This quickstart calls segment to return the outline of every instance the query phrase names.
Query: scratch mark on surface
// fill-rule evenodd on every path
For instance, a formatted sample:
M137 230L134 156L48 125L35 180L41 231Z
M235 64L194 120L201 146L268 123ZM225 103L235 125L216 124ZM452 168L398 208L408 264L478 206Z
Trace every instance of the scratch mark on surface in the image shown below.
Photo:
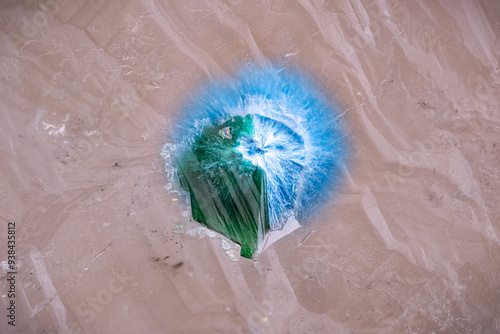
M112 244L112 242L110 242L110 244L102 251L94 257L91 261L91 262L95 262L94 261L108 250Z

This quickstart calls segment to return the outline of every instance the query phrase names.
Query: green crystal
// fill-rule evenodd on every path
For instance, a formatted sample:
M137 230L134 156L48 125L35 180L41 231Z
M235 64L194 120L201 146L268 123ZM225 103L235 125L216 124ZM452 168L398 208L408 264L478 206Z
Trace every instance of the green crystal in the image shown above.
M220 125L208 126L196 138L190 149L183 153L176 162L176 166L182 188L189 192L191 203L193 219L213 230L218 232L241 245L241 255L250 259L269 230L269 222L265 172L247 160L243 159L241 154L235 149L239 144L239 137L253 135L253 119L250 114L244 117L236 116Z

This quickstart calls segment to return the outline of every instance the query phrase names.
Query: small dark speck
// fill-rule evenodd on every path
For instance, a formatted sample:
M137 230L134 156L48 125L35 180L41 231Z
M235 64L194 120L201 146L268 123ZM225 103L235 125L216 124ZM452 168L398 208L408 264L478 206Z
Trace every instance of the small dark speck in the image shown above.
M182 261L170 267L174 268L172 269L177 269L183 266L184 262Z
M112 167L115 168L121 167L117 161Z
M164 260L168 259L170 256L166 256L162 259Z
M153 261L157 262L160 261L160 258L156 257L152 259L154 260Z
M104 188L101 188L101 191L104 191Z

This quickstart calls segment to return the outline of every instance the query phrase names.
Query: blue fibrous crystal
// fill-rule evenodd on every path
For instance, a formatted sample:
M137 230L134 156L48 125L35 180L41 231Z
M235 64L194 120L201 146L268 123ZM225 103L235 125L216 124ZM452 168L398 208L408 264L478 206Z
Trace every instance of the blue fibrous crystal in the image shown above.
M183 117L177 122L163 151L168 167L174 167L182 188L189 193L193 219L224 235L242 246L241 255L251 258L259 248L267 231L281 229L292 215L303 224L320 203L327 199L338 182L341 166L345 163L346 148L343 128L336 110L314 84L296 71L270 67L248 67L231 80L213 82L197 92L183 110Z
M268 199L272 201L272 205L269 205L269 216L270 223L273 229L280 229L294 212L295 203L297 199L297 189L300 179L300 174L306 164L306 159L307 155L304 146L304 141L300 135L286 125L270 118L255 114L254 117L254 133L252 137L243 137L237 150L242 153L244 159L251 161L253 165L258 166L264 170L267 177L267 191Z

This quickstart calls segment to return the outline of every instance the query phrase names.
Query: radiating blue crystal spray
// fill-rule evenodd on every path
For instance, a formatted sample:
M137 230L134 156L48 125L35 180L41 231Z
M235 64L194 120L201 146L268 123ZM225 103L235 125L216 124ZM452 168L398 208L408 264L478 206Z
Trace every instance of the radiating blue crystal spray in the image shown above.
M335 108L315 84L296 70L270 66L249 66L238 73L234 79L213 82L194 94L192 100L184 109L182 118L177 122L163 151L169 167L173 166L181 180L182 187L190 193L194 219L240 243L258 243L247 247L250 255L258 248L266 231L281 229L292 215L302 224L319 204L328 198L338 182L346 156L346 142L340 116ZM251 179L260 180L252 194L244 183ZM255 208L263 203L267 206L264 210ZM245 235L247 229L254 229L250 236ZM261 173L265 179L257 177L255 173ZM240 198L227 198L228 194ZM267 196L262 201L258 196Z

